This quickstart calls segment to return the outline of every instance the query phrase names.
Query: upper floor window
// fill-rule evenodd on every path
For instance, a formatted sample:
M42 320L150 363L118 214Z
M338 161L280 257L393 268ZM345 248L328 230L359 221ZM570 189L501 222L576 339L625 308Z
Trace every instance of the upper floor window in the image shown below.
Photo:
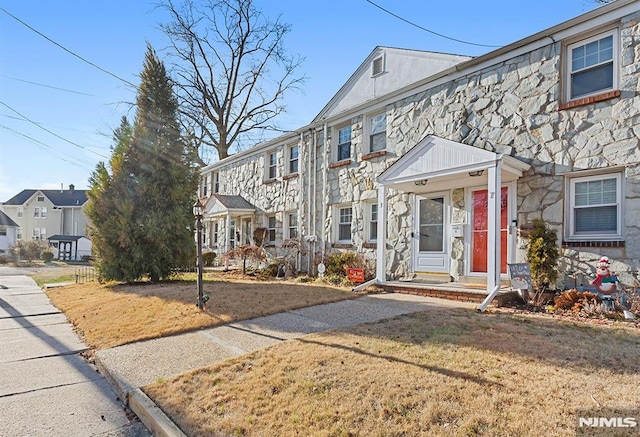
M268 154L268 179L275 179L277 176L277 151L276 153L275 151Z
M571 178L569 185L568 207L569 238L622 238L622 176L620 172L615 174L597 175Z
M34 218L40 218L41 214L41 208L39 207L35 207L34 210Z
M298 145L293 145L289 147L289 173L297 173L298 171L299 157L299 150Z
M214 172L213 175L213 193L218 193L219 191L219 174L218 172Z
M37 196L37 201L40 202L44 202L45 198L44 196Z
M386 114L382 113L384 114L379 114L370 118L370 152L374 152L381 151L386 149Z
M337 160L340 161L349 159L351 155L351 147L352 131L351 126L346 126L339 129L338 132L337 157Z
M202 196L204 197L208 195L208 175L205 175L203 179L202 190Z
M22 218L23 216L24 209L21 205L19 208L18 206L17 216L18 218Z
M618 33L617 28L577 42L567 46L566 57L566 100L569 101L609 91L614 90L617 86L618 52Z
M16 240L22 240L23 238L23 233L22 228L18 228L16 232Z
M41 218L46 218L47 216L47 209L46 207L42 207L40 213Z
M6 236L7 234L7 228L3 226L0 226L0 236Z

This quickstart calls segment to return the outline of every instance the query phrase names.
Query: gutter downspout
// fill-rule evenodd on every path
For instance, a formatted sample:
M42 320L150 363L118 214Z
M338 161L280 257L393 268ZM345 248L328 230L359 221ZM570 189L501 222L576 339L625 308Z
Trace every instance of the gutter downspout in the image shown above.
M298 157L299 162L299 166L298 170L299 174L298 181L299 189L298 198L297 225L297 235L300 237L302 234L301 230L302 226L303 208L303 199L304 179L302 175L303 152L307 148L304 148L304 139L303 132L300 132L300 141ZM302 254L299 249L297 260L298 271L300 270L302 259Z
M324 262L324 257L326 249L326 236L327 214L326 210L328 201L327 176L328 170L327 168L328 164L328 127L326 122L323 127L324 132L323 165L323 205L322 214L323 226L321 230L322 234L322 262Z

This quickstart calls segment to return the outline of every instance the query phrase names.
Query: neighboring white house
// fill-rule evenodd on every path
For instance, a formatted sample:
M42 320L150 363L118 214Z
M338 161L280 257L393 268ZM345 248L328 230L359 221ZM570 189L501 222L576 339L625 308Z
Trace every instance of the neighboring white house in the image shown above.
M206 247L221 252L252 239L252 230L265 227L270 244L278 246L290 237L305 241L310 254L302 259L301 270L314 272L316 257L330 251L357 251L376 263L379 283L423 274L438 275L450 281L487 283L487 292L493 292L506 271L506 263L523 262L527 226L535 219L542 219L558 232L562 273L587 272L603 254L610 257L623 285L630 285L640 267L640 35L640 0L619 0L476 58L383 47L377 47L309 125L203 168L200 196L206 199L205 223Z
M59 259L80 260L83 255L91 255L90 240L86 239L88 219L83 212L83 207L88 201L85 190L76 190L74 185L69 185L69 189L51 190L28 189L22 191L15 196L0 205L0 209L18 225L16 233L16 240L39 240L48 241L57 254L65 254ZM73 250L56 251L61 241L68 242L75 241ZM89 243L87 244L83 242L81 252L78 252L77 242L81 237ZM68 257L69 253L78 254L72 258ZM50 239L51 236L62 237Z
M18 226L11 218L1 211L0 212L0 257L9 257L10 253L9 249L16 244L16 238Z

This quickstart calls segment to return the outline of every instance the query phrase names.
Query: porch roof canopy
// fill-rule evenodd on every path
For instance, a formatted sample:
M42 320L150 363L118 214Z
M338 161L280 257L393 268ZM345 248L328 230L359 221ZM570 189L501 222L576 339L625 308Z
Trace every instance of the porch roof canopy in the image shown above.
M393 188L400 191L415 192L434 191L467 186L487 184L487 169L494 166L497 161L502 160L501 173L501 181L506 182L516 180L531 166L511 156L499 154L472 146L430 135L426 137L378 176L378 183L382 186ZM469 173L478 175L473 178Z
M230 195L212 194L205 204L204 208L205 214L204 212L205 217L223 216L232 215L250 215L255 213L256 209L252 204L245 200L242 196L236 195Z

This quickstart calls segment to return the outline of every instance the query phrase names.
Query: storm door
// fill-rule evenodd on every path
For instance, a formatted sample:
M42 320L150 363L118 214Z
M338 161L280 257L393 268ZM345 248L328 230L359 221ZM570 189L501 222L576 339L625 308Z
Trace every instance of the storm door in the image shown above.
M416 215L414 237L414 268L416 272L425 272L448 273L450 262L449 245L447 240L448 230L448 197L442 194L428 197L416 196Z

